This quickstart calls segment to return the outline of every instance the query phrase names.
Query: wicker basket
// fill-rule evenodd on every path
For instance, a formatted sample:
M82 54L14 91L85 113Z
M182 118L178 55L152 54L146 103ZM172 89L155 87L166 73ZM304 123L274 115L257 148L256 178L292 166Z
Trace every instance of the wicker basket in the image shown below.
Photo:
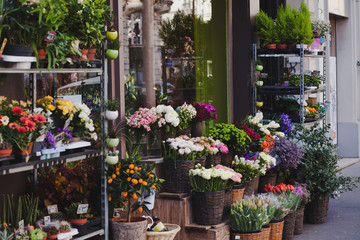
M270 236L271 229L270 225L265 225L267 226L263 226L261 230L262 240L269 240Z
M202 225L212 225L221 224L222 220L224 205L225 193L225 190L213 192L193 192L193 198L195 214L195 223Z
M260 193L264 193L265 191L265 185L271 184L272 185L276 185L276 180L277 174L273 173L266 173L266 175L262 176L260 176L259 183L258 192Z
M282 221L271 221L269 224L271 228L270 231L270 236L269 240L281 240L282 238L283 228L284 224L284 220L280 220Z
M207 168L211 168L212 165L215 166L221 163L221 155L208 155L206 159L205 167Z
M231 205L232 204L231 199L232 188L229 188L225 190L224 202L223 215L223 221L229 220L230 217Z
M258 240L262 240L262 235L261 230L260 232L248 233L237 233L231 232L231 235L230 240Z
M231 153L230 150L228 154L221 154L221 165L229 167L231 167L234 155L232 151Z
M195 165L199 164L203 167L205 167L206 161L206 157L202 157L200 158L196 158L195 161Z
M149 240L173 240L178 232L182 229L181 228L179 225L173 224L163 224L167 227L168 231L158 232L147 232L146 235L146 239Z
M176 132L177 137L178 136L185 135L189 137L191 136L191 128L190 127L185 129L184 129Z
M295 222L294 235L299 235L303 233L303 227L304 217L304 213L305 207L300 205L296 211L296 218Z
M165 159L164 162L165 170L166 168L165 175L165 189L167 192L176 193L181 193L190 192L189 174L189 170L194 168L195 164L195 160L176 160L176 161L169 159Z
M326 199L318 200L314 200L307 204L306 203L305 212L305 222L312 224L321 224L325 222L326 218L328 212L329 198L324 198Z
M234 186L231 193L231 203L233 203L239 200L243 199L245 189L243 185L239 185L241 186Z
M286 181L285 177L283 176L277 175L276 181L276 185L279 185L281 183L285 183Z
M294 236L294 231L296 216L296 211L292 211L288 213L284 219L283 235L282 238L284 240L292 240Z
M256 194L258 192L259 180L259 176L256 176L255 178L250 181L243 183L243 184L245 188L245 190L244 195L248 196L254 194Z

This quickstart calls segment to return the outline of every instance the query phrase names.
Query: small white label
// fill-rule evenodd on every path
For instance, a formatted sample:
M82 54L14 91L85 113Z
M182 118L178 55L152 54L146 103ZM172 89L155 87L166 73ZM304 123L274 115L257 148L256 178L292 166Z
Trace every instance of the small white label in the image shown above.
M39 156L41 156L41 152L39 151L37 151L36 154L37 158Z
M57 213L58 211L58 207L55 203L55 205L51 205L47 207L48 213L48 214Z
M19 221L19 228L20 230L24 230L25 226L24 225L24 220L20 220L22 221Z
M113 217L120 217L121 213L121 211L124 209L120 208L114 208L113 215Z
M295 63L300 62L300 57L289 57L288 59L289 63Z
M44 216L44 223L45 225L49 225L51 223L51 219L50 216Z
M235 236L235 239L240 239L240 236Z
M88 204L80 204L78 205L77 214L86 214L88 210Z

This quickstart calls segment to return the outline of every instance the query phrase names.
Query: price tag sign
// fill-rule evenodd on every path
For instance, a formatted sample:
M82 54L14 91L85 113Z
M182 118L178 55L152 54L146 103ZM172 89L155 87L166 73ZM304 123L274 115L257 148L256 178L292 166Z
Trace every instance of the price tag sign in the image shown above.
M114 208L113 215L113 217L120 217L120 214L123 209L121 208Z
M78 205L77 214L86 214L88 210L88 204L80 204Z
M50 216L44 216L44 223L45 225L49 225L51 223L51 219Z
M48 214L57 213L58 211L58 207L55 203L55 205L51 205L47 207L48 213Z
M56 32L50 31L48 31L44 39L44 41L49 42L54 42L56 36Z
M63 140L64 138L65 133L63 132L61 133L60 133L55 136L54 135L55 142L58 142Z
M24 230L25 228L24 224L24 220L20 220L22 221L19 221L19 228L20 230Z
M235 238L236 240L241 238L239 237L241 236L235 236Z

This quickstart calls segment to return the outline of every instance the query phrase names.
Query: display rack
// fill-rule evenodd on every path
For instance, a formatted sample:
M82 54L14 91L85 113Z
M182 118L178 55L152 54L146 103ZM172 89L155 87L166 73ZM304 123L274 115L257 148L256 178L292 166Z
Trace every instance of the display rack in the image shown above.
M299 48L291 49L257 49L257 45L253 44L252 54L253 64L253 102L253 115L257 112L258 108L256 106L257 98L257 94L260 93L266 95L278 96L293 95L299 96L299 106L300 104L299 117L298 121L301 125L307 122L314 122L322 120L325 125L325 117L313 120L305 120L305 107L304 105L305 101L304 96L308 94L312 94L321 93L323 102L327 101L326 100L326 88L325 83L322 87L315 89L307 89L304 85L304 58L313 58L322 59L323 63L323 78L326 79L326 47L321 55L305 54L304 44L300 44ZM289 58L293 62L299 63L300 86L257 86L257 73L255 64L258 58L281 58L285 59L285 65L289 63Z
M29 74L29 80L30 98L34 106L36 106L37 95L36 76L38 74L54 74L54 83L56 83L56 73L88 73L100 76L101 96L101 150L95 149L83 149L79 152L67 154L62 156L45 160L36 160L36 153L31 155L30 160L26 162L22 160L21 162L11 164L11 162L15 162L16 160L13 156L0 158L0 175L5 175L28 171L34 171L34 179L36 182L36 177L37 169L76 161L79 161L94 157L100 157L101 165L101 228L93 228L85 235L73 239L84 240L96 236L102 236L104 240L108 240L108 227L108 215L107 200L106 183L105 168L106 168L104 159L106 154L105 143L105 131L107 124L104 115L104 103L107 98L107 85L108 83L106 70L107 68L107 61L105 61L105 56L103 49L101 68L70 68L48 69L41 68L39 69L22 69L6 68L0 67L0 73L7 74Z

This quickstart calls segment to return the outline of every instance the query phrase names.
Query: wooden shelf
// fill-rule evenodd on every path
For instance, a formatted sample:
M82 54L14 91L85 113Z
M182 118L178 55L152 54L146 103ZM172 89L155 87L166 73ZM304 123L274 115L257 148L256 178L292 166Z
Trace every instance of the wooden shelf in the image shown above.
M0 166L0 175L6 175L21 172L29 171L45 167L48 167L60 164L62 164L82 160L90 158L100 156L102 151L95 149L85 149L84 151L65 155L59 157L43 160L36 160L32 161L30 157L30 161L11 164L11 160L12 161L16 161L14 157L10 157L0 158L0 160L5 160L10 163Z

